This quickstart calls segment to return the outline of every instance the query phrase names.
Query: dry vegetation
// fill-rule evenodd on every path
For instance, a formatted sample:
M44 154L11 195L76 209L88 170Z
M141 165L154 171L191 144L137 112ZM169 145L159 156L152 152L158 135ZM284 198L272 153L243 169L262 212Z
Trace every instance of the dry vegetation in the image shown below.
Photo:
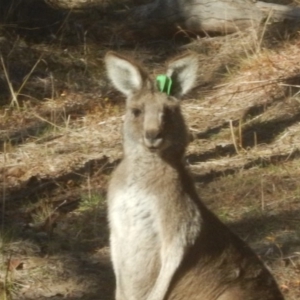
M105 192L111 171L121 156L120 128L122 120L123 98L108 85L103 66L103 55L109 49L115 49L136 57L153 69L161 70L161 62L180 51L190 49L198 53L201 66L198 85L183 103L183 108L194 138L188 150L187 161L203 199L216 214L255 249L271 270L288 300L300 299L300 76L300 27L296 24L266 24L259 33L248 32L222 37L200 37L177 33L165 38L158 37L150 39L129 24L124 24L124 15L114 13L127 7L117 2L110 6L106 3L105 7L79 12L55 10L43 6L37 15L28 15L28 10L10 12L0 26L0 194L1 214L0 299L94 299L113 300L114 280L109 258ZM276 1L283 4L300 5L295 1ZM158 31L151 27L154 36Z

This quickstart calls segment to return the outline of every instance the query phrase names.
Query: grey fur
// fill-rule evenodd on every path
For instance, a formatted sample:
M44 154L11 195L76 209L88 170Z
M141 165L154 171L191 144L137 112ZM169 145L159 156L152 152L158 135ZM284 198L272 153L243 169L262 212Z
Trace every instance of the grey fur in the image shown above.
M208 210L198 197L192 180L184 165L183 158L189 139L188 131L180 107L180 101L172 95L167 95L158 91L155 83L149 77L146 71L135 62L113 52L109 52L105 58L108 74L114 86L126 95L126 112L123 130L124 157L114 173L109 186L108 195L108 210L110 226L110 241L112 261L116 278L116 300L248 300L283 300L282 296L275 281L267 269L250 248L227 228L213 213ZM198 64L196 55L187 54L176 58L168 64L166 74L172 77L174 96L183 95L191 89L196 79Z

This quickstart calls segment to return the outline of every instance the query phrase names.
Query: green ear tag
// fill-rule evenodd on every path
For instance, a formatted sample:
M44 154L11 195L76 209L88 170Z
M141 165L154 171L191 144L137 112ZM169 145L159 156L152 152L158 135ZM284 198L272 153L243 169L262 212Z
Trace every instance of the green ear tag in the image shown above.
M158 75L156 78L157 83L159 91L168 94L166 95L170 95L172 84L172 79L166 75Z

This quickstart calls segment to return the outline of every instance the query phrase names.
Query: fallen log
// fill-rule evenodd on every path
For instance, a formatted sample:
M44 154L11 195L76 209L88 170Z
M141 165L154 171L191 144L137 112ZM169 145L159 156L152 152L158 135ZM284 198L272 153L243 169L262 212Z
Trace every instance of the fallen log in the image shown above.
M272 3L267 3L259 1L254 5L264 14L264 15L269 17L270 16L272 20L277 21L289 20L300 21L300 7L293 7L285 5L281 5Z
M281 21L285 19L300 20L300 7L294 7L270 3L258 2L251 0L157 0L149 4L142 5L133 9L132 15L139 25L147 23L157 22L161 24L173 24L181 27L186 30L195 31L222 33L222 34L231 33L249 28L257 28L264 20L269 19L276 21Z
M221 34L231 33L249 28L258 28L266 19L271 21L280 22L286 19L296 21L300 20L300 6L296 7L253 0L155 0L147 4L136 6L130 11L128 20L133 17L133 23L144 31L149 25L163 29L165 25L169 27L177 27L194 32L222 33ZM21 0L16 0L15 5L15 10L22 8L22 10L39 7L45 2L50 6L61 9L83 10L93 7L98 7L103 9L113 4L108 0L29 0L25 2ZM9 0L2 0L7 11L11 9L12 5ZM138 0L120 0L123 5L131 5Z
M184 29L195 32L209 32L225 34L231 33L249 28L256 28L266 19L271 20L276 22L280 22L286 19L291 20L300 20L300 7L296 7L253 0L155 0L150 3L134 7L129 15L137 26L142 29L146 29L149 24L152 26L169 26L179 26ZM44 0L50 5L57 8L72 9L83 9L97 6L103 8L109 6L111 2L107 0ZM125 4L136 3L136 0L121 0Z

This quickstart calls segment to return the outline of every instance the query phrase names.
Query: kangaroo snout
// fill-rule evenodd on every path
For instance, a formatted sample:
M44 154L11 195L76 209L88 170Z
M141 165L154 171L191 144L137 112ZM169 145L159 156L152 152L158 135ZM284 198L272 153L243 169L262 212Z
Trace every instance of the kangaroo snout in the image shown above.
M163 138L160 130L155 130L156 129L152 130L147 130L144 135L144 142L146 146L147 147L152 150L159 148L163 141Z

